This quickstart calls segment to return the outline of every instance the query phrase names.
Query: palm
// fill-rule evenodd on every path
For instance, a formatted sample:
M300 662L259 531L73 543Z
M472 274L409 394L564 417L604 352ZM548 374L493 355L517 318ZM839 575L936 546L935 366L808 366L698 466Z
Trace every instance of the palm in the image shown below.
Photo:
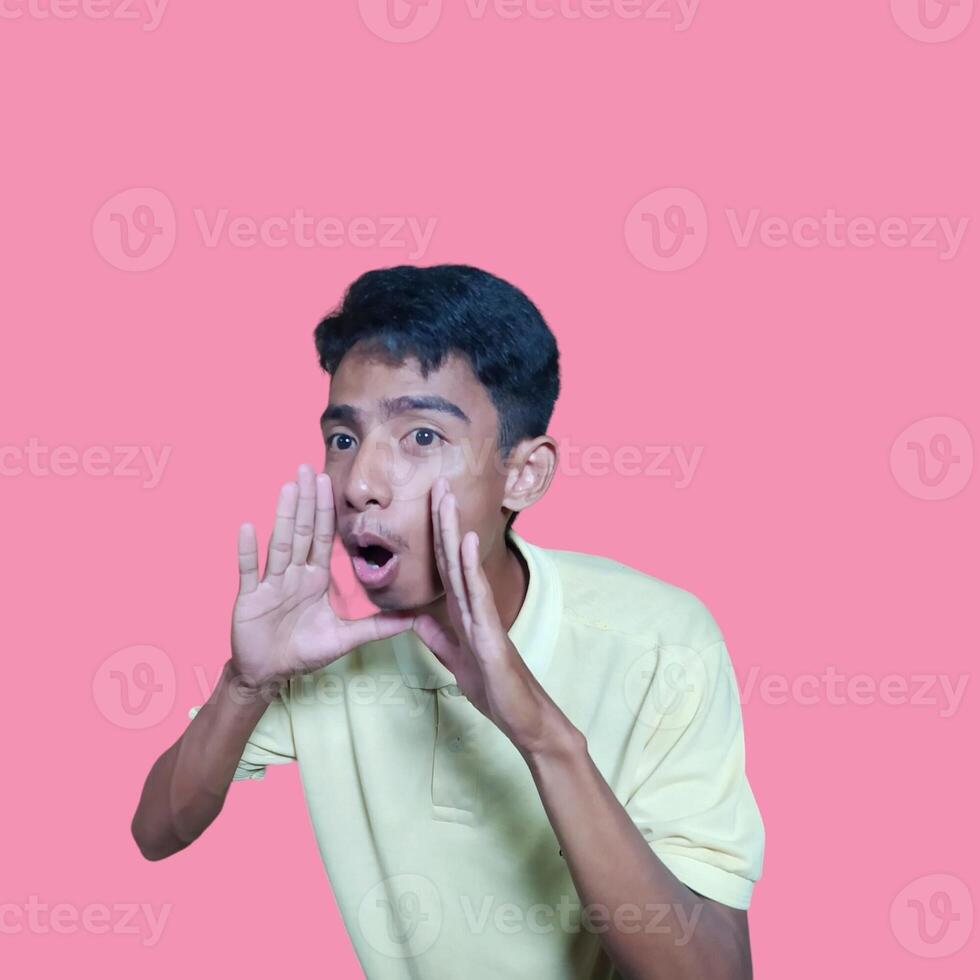
M323 601L329 584L329 574L317 565L291 566L287 568L280 585L262 581L253 592L237 596L233 613L232 636L233 646L242 661L254 664L261 662L271 653L276 661L272 665L277 673L294 673L302 666L320 660L325 663L334 650L337 618L329 603Z
M233 658L240 673L250 683L259 684L270 678L310 672L332 662L359 644L390 636L412 627L412 615L381 613L357 621L338 618L327 597L330 581L330 557L334 533L333 497L328 475L322 473L315 479L310 467L300 466L298 483L285 484L281 492L263 580L258 580L258 559L253 525L243 524L239 532L239 565L241 581L233 612L231 633Z

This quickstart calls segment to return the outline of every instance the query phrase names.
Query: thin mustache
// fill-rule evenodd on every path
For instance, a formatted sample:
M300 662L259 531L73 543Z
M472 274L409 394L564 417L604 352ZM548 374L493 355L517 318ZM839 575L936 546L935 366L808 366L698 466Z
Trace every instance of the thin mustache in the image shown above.
M373 533L388 539L395 544L402 550L408 550L408 544L401 536L392 532L383 526L366 526L358 528L352 528L343 538L345 545L350 546L351 540L355 535L363 533Z

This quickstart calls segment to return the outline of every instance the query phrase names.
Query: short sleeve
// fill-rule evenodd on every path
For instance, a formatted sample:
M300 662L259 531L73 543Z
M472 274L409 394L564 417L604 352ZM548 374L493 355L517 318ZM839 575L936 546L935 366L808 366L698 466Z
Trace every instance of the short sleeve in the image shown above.
M749 909L753 887L762 874L765 834L763 821L746 775L742 714L734 670L724 641L719 639L700 651L680 646L658 648L650 667L651 683L637 703L637 730L642 740L642 751L625 809L664 865L693 891L734 908Z
M288 707L284 700L278 697L271 701L256 725L246 744L232 780L263 779L268 765L278 765L295 761L296 755L291 720ZM202 706L198 705L189 709L188 716L192 721Z

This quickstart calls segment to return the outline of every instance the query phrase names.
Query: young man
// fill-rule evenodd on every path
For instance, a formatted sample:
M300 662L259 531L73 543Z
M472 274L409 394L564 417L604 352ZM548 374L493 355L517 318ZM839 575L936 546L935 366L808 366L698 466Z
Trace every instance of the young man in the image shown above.
M268 765L296 761L326 871L361 964L370 980L472 978L743 980L752 976L746 909L762 867L764 828L745 774L741 713L733 671L721 632L705 606L693 594L607 558L535 546L512 530L516 515L545 495L558 465L557 443L546 431L559 390L559 359L554 337L530 299L505 281L469 266L387 268L362 275L314 332L320 364L333 378L321 422L326 451L323 474L301 465L297 481L282 486L262 580L253 525L239 530L240 588L233 613L231 654L213 696L149 773L132 830L143 856L158 861L191 844L219 814L232 780L262 778ZM331 546L338 536L378 613L364 620L341 620L329 602Z

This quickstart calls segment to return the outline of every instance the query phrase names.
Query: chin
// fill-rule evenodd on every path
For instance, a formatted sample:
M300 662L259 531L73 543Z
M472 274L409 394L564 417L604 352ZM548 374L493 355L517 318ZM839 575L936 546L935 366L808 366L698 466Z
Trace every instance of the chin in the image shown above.
M380 611L389 612L410 612L416 614L424 612L444 595L443 591L421 596L414 596L403 594L394 589L388 594L375 593L368 597Z
M380 611L387 612L396 612L411 611L415 608L398 597L394 596L387 596L373 595L369 597L373 603Z

